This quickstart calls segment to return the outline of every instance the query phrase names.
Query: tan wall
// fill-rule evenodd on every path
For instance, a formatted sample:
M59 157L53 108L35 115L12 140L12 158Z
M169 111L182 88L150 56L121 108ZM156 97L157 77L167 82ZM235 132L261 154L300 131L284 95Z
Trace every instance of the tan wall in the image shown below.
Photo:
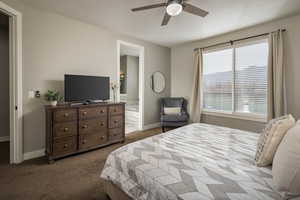
M127 94L126 98L128 101L137 102L139 98L139 57L133 56L127 56Z
M0 133L0 137L9 136L9 27L4 25L0 25L0 81L1 79L0 88L0 106L1 104L0 111L0 125L1 129ZM8 16L6 20L8 21ZM0 15L2 15L1 12Z
M140 45L145 47L145 111L144 124L151 124L159 121L159 114L158 99L164 96L170 96L170 49L150 43L116 34L102 28L84 23L76 20L26 6L19 2L14 0L3 0L3 2L23 13L23 86L24 130L24 152L29 152L42 149L45 145L45 116L42 100L28 99L28 92L31 90L39 90L44 93L47 89L54 89L63 90L63 79L65 73L91 75L110 76L113 81L117 81L117 40L122 40ZM152 92L150 88L150 75L157 70L162 71L166 74L167 88L164 93L157 95Z
M125 77L124 85L126 96L121 96L121 100L128 103L128 104L137 103L139 99L139 57L135 56L124 55L120 57L120 70L125 73L126 79Z
M300 59L299 55L300 49L300 15L292 17L256 26L238 31L199 41L183 44L172 48L171 53L171 84L172 88L171 93L172 96L182 96L189 99L191 94L193 67L193 48L203 47L221 42L237 39L258 34L269 32L282 28L286 28L285 39L286 73L287 96L288 106L288 112L294 115L295 118L300 118L300 81L299 77L300 71ZM263 127L263 123L251 122L242 120L230 119L226 119L218 117L208 116L203 117L204 122L209 123L217 124L234 128L239 128L247 130L259 131Z

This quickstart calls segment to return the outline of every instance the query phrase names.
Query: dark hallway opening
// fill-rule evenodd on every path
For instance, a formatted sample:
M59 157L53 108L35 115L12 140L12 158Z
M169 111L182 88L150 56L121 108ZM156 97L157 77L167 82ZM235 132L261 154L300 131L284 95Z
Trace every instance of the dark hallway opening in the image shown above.
M9 142L10 131L9 130L10 126L9 115L9 16L5 15L5 14L0 12L0 78L1 82L0 87L0 106L1 104L0 111L0 163L9 163L9 151L10 147Z

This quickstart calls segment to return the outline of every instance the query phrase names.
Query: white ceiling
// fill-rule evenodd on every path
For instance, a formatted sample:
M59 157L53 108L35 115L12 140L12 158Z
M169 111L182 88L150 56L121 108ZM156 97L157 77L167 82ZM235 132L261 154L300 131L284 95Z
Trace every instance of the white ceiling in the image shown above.
M160 26L164 13L164 8L160 8L134 13L129 10L132 8L167 1L165 0L20 0L33 6L45 9L89 23L102 26L110 30L165 46L172 46L183 42L201 39L265 22L300 13L300 0L190 0L190 3L209 11L209 15L203 18L186 13L183 13L171 19L169 25L164 27Z

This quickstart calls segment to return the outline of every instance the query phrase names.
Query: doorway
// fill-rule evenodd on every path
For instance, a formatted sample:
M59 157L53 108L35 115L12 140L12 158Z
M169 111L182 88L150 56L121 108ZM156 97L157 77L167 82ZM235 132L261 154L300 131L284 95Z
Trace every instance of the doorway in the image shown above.
M117 80L119 84L119 87L117 95L117 99L122 102L125 102L125 133L127 134L135 132L143 129L143 108L144 98L143 100L144 92L144 88L143 84L144 80L143 74L144 68L144 47L129 43L128 42L118 41L117 44L118 57L118 61Z
M3 145L0 150L1 154L0 155L4 162L15 163L15 164L23 162L23 140L22 125L23 121L22 104L22 14L5 4L0 1L0 6L1 20L2 26L5 31L5 42L3 42L4 47L6 53L5 56L5 64L1 65L1 70L5 70L5 81L6 83L3 92L6 96L5 100L0 101L8 101L7 106L8 112L6 109L0 120L5 122L5 129L0 128L3 132L4 137L0 136L4 141L6 145ZM2 155L3 152L6 155Z
M9 104L9 16L0 11L0 78L1 82L0 87L0 105L1 103L0 112L0 125L1 129L0 134L0 163L9 163L10 151L9 146L10 135Z

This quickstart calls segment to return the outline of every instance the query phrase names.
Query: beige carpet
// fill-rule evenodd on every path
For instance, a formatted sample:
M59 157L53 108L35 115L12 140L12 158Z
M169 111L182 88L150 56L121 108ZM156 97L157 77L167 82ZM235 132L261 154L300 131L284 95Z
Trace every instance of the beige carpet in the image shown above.
M34 159L15 166L9 165L5 162L0 162L0 199L3 200L107 200L106 196L102 188L102 182L99 176L109 153L124 144L116 144L111 146L101 149L62 159L57 161L53 164L48 165L45 158ZM153 129L146 131L133 133L127 136L126 144L150 136L161 133L161 129ZM0 151L0 160L4 158L7 159L5 155L9 152Z

